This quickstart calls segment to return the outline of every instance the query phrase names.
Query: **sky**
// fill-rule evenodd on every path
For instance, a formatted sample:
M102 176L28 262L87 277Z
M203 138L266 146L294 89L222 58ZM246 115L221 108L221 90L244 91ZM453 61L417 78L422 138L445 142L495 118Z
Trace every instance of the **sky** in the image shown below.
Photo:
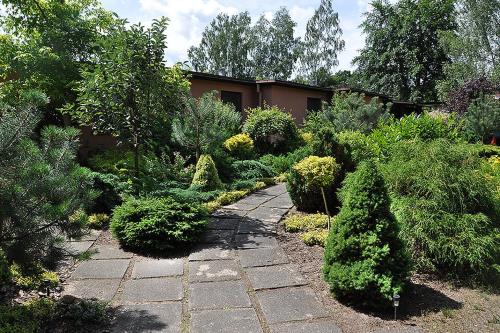
M188 60L187 51L190 46L199 44L204 29L220 12L234 14L244 11L248 11L252 17L252 22L256 22L262 13L269 17L282 6L288 7L293 20L298 23L295 32L297 36L304 36L307 20L313 15L315 9L319 6L320 0L248 0L244 1L230 0L102 0L103 6L107 9L113 11L133 24L140 22L145 25L149 25L154 18L165 16L170 20L167 36L168 45L167 54L167 62L171 64ZM345 50L339 54L339 65L337 70L352 69L351 61L357 54L364 44L364 38L359 26L363 19L363 14L369 7L370 0L333 0L334 9L339 13L340 25L343 31L343 37L345 41Z

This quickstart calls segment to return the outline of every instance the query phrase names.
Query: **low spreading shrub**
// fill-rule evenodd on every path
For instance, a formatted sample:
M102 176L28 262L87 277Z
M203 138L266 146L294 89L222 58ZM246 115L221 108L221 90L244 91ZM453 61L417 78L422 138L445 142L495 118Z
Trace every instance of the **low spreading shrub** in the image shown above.
M307 145L299 148L295 150L284 155L276 155L268 154L263 156L259 158L259 162L272 168L276 174L280 174L288 172L292 166L307 157L313 154L313 150L311 146Z
M250 159L253 157L254 149L254 142L247 133L243 133L232 136L224 142L224 147L233 157L241 159Z
M335 296L342 300L369 307L387 307L391 305L391 300L394 293L401 293L409 273L409 258L406 253L403 242L398 238L398 225L389 208L390 203L383 178L374 162L370 160L361 164L355 172L348 175L341 191L342 207L333 224L326 243L325 252L324 277Z
M327 229L324 229L320 230L313 230L302 233L300 237L305 244L309 246L312 246L317 245L323 247L326 245L326 241L329 233Z
M297 232L310 231L319 229L323 229L327 228L328 222L328 216L324 214L294 214L287 217L284 221L284 227L287 232Z
M94 229L100 230L108 226L110 219L109 215L102 213L98 213L100 214L93 214L88 217L88 220L87 225L89 228Z
M28 268L30 269L24 268L24 269L15 263L9 266L9 274L13 282L20 288L24 290L36 290L40 288L43 284L47 283L53 287L57 286L59 283L59 278L55 272L46 270L40 266L35 266Z
M196 167L196 171L193 178L191 185L199 187L200 190L205 191L212 191L217 189L221 189L223 186L218 174L216 167L212 158L208 155L201 155L197 163Z
M246 160L242 161L235 161L232 165L233 171L233 175L234 179L245 180L249 180L263 178L269 178L275 176L275 174L271 168L265 165L258 161L252 160Z
M258 152L262 154L271 153L275 154L280 153L284 153L293 150L299 143L299 134L298 129L291 115L281 110L277 106L271 107L250 109L246 120L243 127L243 132L246 133L251 137Z
M294 204L298 210L309 212L325 211L325 208L322 193L322 187L324 192L329 210L332 211L336 208L337 202L335 193L336 189L336 178L339 174L341 169L333 157L326 157L310 156L295 165L291 170L288 176L287 183L287 190Z
M180 203L171 198L144 198L140 199L130 198L114 210L111 225L111 229L113 233L123 246L134 249L143 250L155 250L159 251L176 249L187 245L196 241L206 226L206 210L197 204Z
M412 141L399 143L393 147L388 162L381 167L393 199L393 210L402 227L401 234L408 244L417 267L421 271L437 272L455 278L467 279L478 277L483 277L490 281L499 280L500 274L496 267L500 253L499 225L500 217L500 202L496 194L496 185L494 172L488 172L486 160L479 157L475 149L466 144L451 144L448 140L441 139L431 142Z

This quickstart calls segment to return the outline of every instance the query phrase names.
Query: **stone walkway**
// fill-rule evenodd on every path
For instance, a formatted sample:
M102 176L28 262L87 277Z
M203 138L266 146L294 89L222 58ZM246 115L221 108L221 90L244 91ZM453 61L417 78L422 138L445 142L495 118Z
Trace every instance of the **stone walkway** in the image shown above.
M341 332L331 319L330 313L323 306L299 272L298 268L291 264L275 238L277 224L293 205L284 186L280 184L257 192L214 213L202 241L188 257L169 259L151 259L125 252L116 246L95 244L98 235L93 234L84 240L70 243L70 247L75 251L96 250L91 260L80 262L65 287L65 293L79 297L101 299L119 307L119 313L113 325L112 332L121 332L246 333L326 333Z

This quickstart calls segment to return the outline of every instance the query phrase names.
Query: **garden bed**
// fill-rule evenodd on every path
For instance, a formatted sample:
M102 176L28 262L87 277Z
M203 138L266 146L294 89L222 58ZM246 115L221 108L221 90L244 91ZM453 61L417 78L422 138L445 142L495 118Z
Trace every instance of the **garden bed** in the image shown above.
M427 332L496 332L500 329L500 295L464 287L455 287L429 276L419 275L412 275L410 289L402 298L397 323L393 319L393 312L381 313L372 313L352 308L339 302L331 295L329 288L322 275L323 257L323 248L319 246L306 246L298 233L289 233L285 231L281 223L278 228L277 238L292 263L296 264L300 270L322 301L330 310L336 323L340 326L344 333L350 333L375 332L379 330L391 328L396 329L407 329L411 332L415 329Z

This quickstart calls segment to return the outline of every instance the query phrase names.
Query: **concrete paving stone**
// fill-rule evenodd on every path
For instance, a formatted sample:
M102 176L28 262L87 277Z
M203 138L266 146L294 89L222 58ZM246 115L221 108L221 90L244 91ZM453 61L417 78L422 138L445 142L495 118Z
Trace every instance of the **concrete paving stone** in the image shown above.
M328 313L324 308L322 304L317 300L312 289L308 287L299 287L297 288L284 288L259 291L256 294L258 300L261 305L264 314L269 324L318 318L329 316Z
M100 235L102 231L90 229L90 230L80 237L78 238L71 238L67 241L73 242L74 241L93 241L97 240Z
M190 309L209 309L224 308L247 307L251 307L251 303L243 284L240 279L239 281L206 282L202 283L194 283L190 285L189 305Z
M288 209L274 208L261 206L251 211L246 215L245 219L256 220L266 222L276 223L280 221L283 216L288 212Z
M183 260L179 258L180 259L145 259L140 261L136 261L133 268L132 275L132 279L148 278L157 277L174 276L183 275Z
M113 322L112 332L115 333L163 333L181 333L182 309L182 302L174 302L165 304L152 304L130 305L120 307L116 318Z
M288 194L289 193L285 193L280 195L275 198L268 201L261 206L268 207L285 209L289 209L293 207L293 203L290 198Z
M195 312L191 314L191 333L261 333L263 332L254 309L225 309L223 310L207 310L199 312Z
M221 208L212 213L212 217L220 217L228 219L240 219L245 216L248 212L249 211L243 210L236 210Z
M236 246L241 249L261 248L272 247L277 247L278 243L275 237L270 235L250 234L237 234L236 237Z
M238 205L241 205L258 206L274 198L274 196L272 196L264 194L257 194L255 193L242 199L235 203Z
M248 220L239 224L238 230L237 234L275 234L278 226L274 223L266 222L259 220Z
M272 265L285 264L290 263L286 255L279 245L278 247L238 250L238 254L242 267L246 267L267 266Z
M249 268L247 268L246 272L251 282L251 284L255 290L264 289L285 287L305 285L306 281L295 266L290 264L286 265L281 265Z
M239 268L237 264L234 260L215 260L213 261L193 261L189 263L189 281L192 282L218 281L233 280L240 279Z
M79 298L90 299L94 298L99 300L108 302L111 301L119 286L121 279L96 280L92 279L93 280L72 280L68 282L64 289L63 295L70 295Z
M73 273L72 276L73 279L121 279L124 275L131 260L127 259L114 259L112 260L94 260L84 261L80 263Z
M96 253L93 254L91 258L94 259L129 259L133 257L133 253L129 252L126 252L117 246L115 245L99 245L92 248L96 250Z
M221 230L234 230L237 228L239 221L239 217L238 219L230 218L225 218L219 217L221 218L213 218L209 219L207 227L208 229Z
M319 322L299 322L276 325L271 326L271 333L342 333L342 330L332 321L323 321Z
M236 202L232 204L224 206L221 208L224 209L238 211L249 211L254 209L260 205L258 204L248 204Z
M180 277L176 278L157 278L133 280L129 280L124 283L124 289L121 297L122 301L134 303L147 302L182 300L183 294L183 290L182 281Z
M191 253L188 258L189 261L198 261L215 260L234 259L234 252L230 246L218 244L201 244L194 249Z
M201 243L210 244L229 244L233 241L234 230L206 230L203 234L200 241Z
M254 194L262 195L266 195L277 196L282 194L287 193L286 187L286 183L282 183L280 184L263 189L255 192Z
M63 250L69 255L78 255L87 251L90 249L94 242L95 241L71 241L73 242L68 242L64 243Z

